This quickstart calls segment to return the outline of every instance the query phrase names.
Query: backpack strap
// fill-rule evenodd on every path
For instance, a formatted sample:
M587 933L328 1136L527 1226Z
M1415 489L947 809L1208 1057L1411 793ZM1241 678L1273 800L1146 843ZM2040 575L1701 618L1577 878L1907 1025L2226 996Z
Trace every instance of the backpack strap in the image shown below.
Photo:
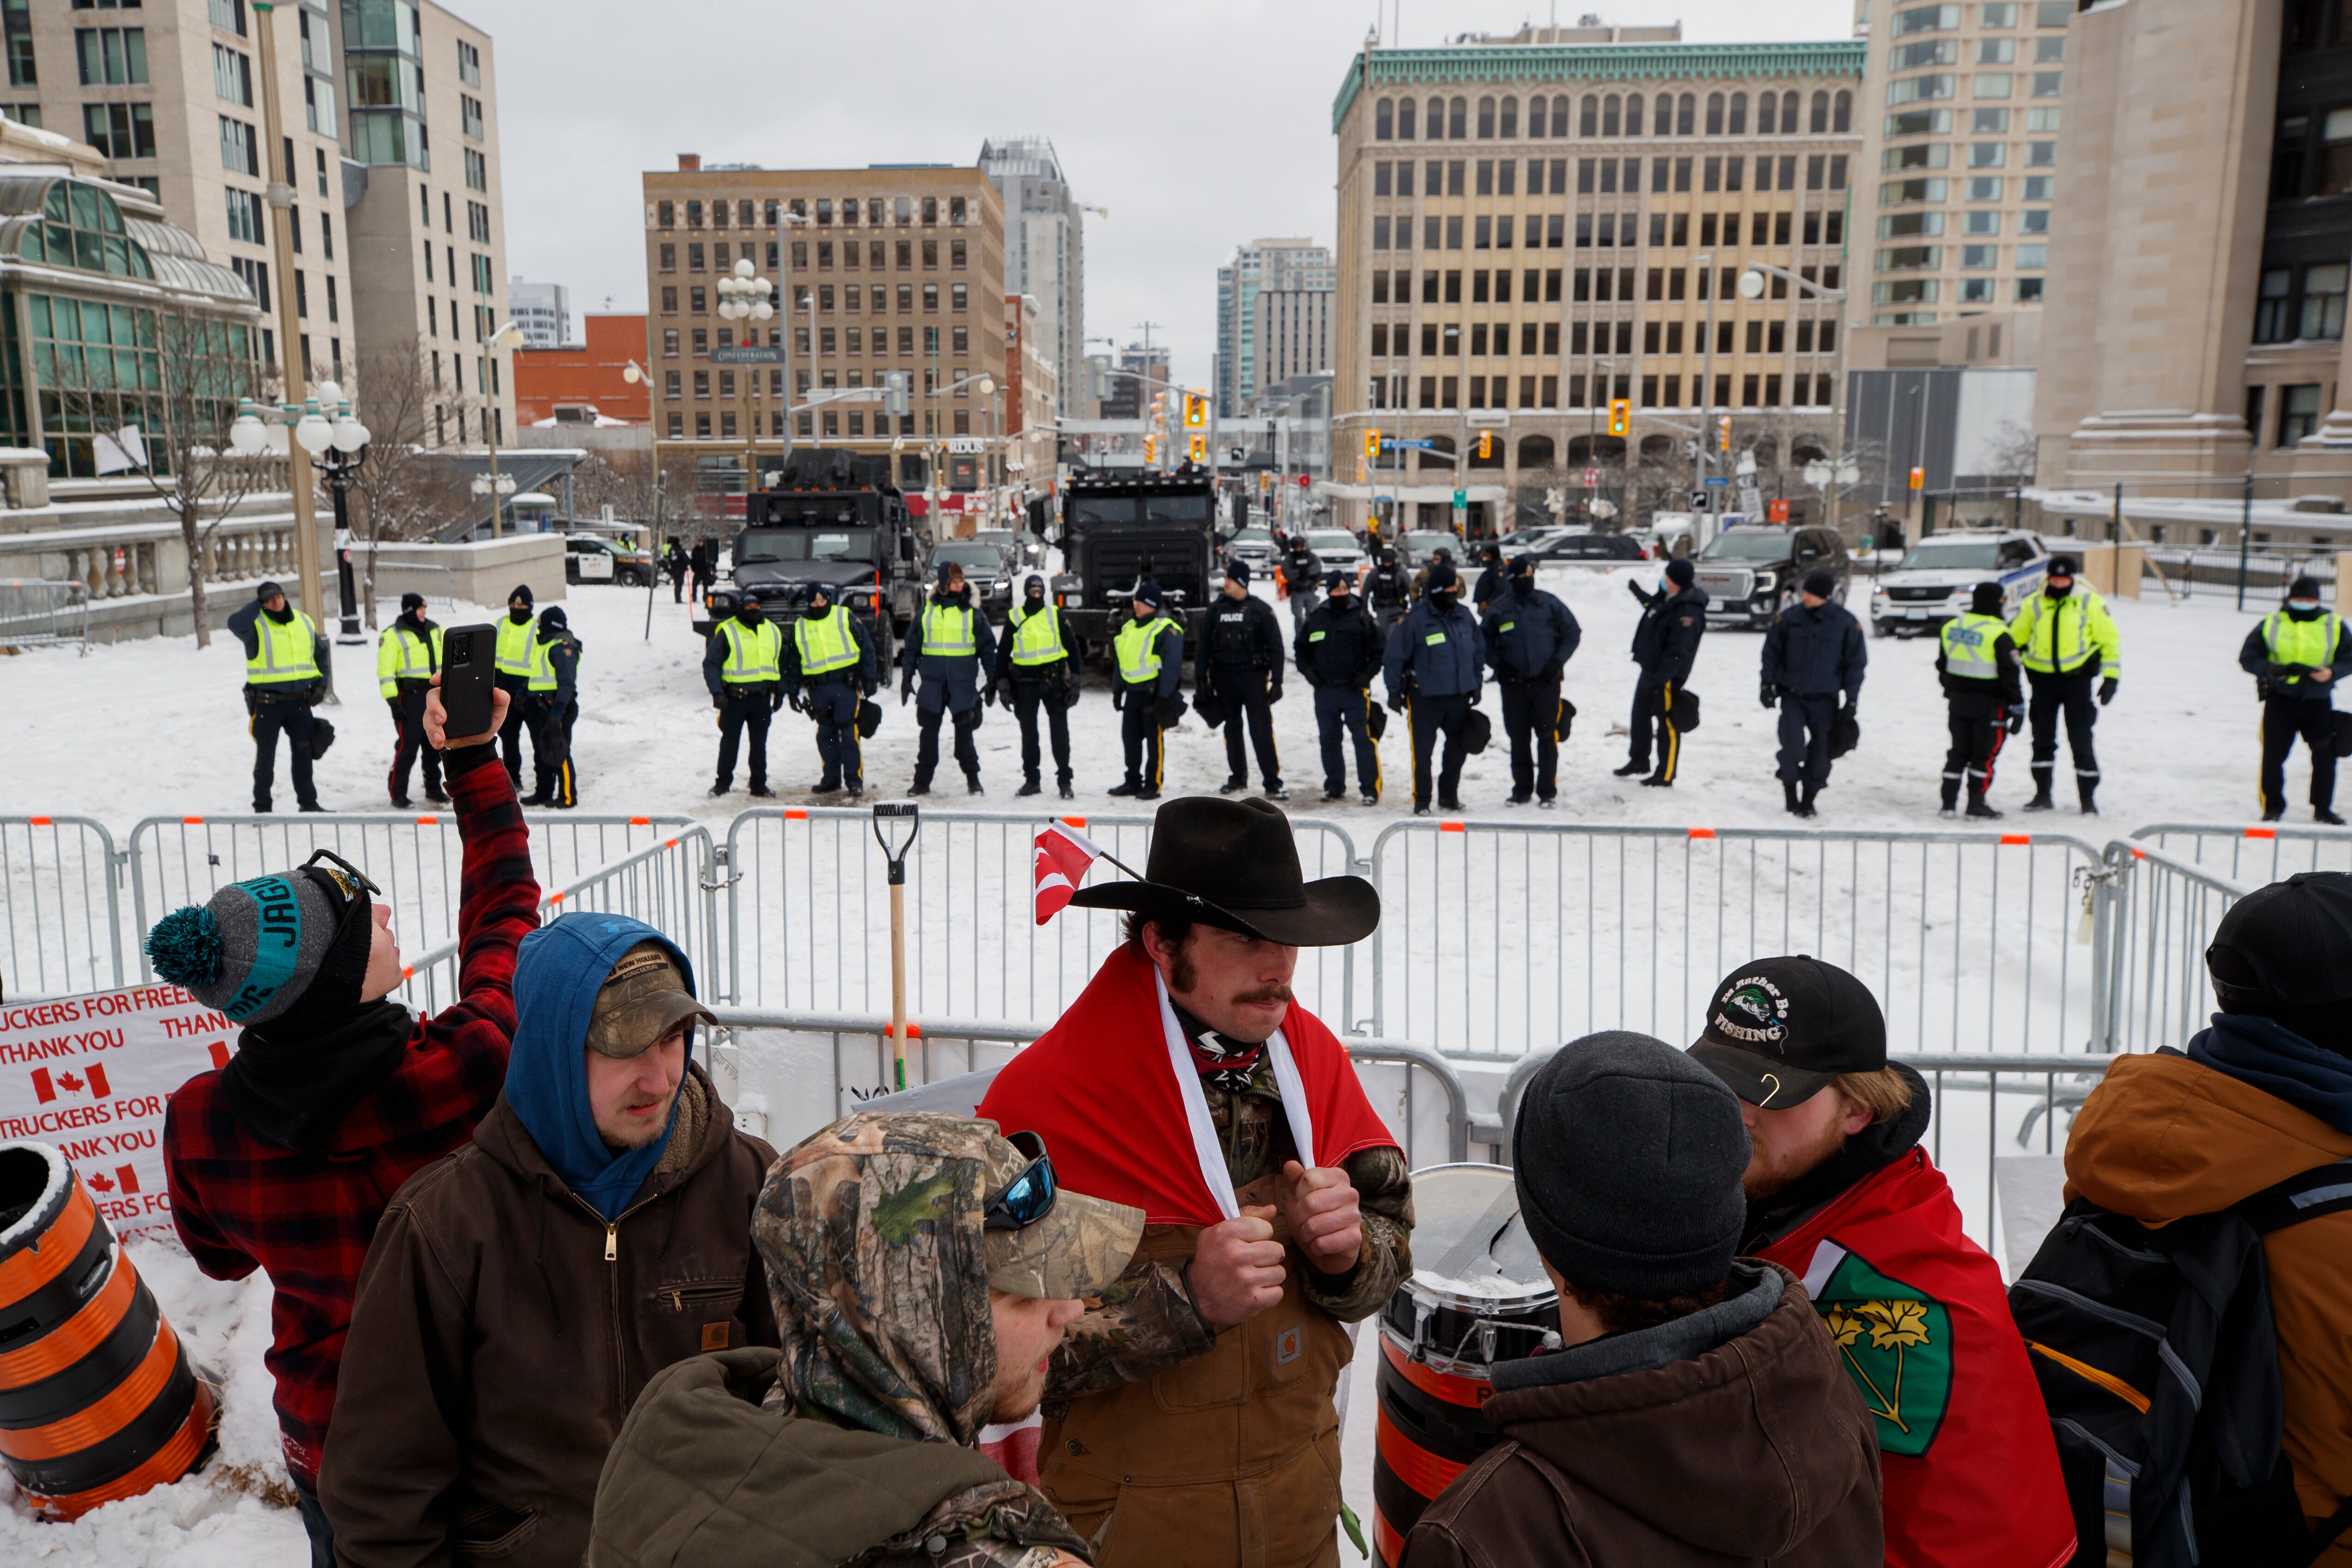
M2352 1211L2352 1157L2305 1171L2240 1201L2234 1207L2258 1234L2263 1235L2326 1215Z

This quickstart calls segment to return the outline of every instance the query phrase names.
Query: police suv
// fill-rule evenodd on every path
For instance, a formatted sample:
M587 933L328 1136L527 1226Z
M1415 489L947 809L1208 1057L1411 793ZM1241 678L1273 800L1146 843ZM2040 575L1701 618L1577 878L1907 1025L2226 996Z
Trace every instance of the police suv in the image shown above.
M2013 615L2020 604L2042 589L2051 554L2039 536L2017 530L1968 529L1929 536L1903 555L1896 569L1879 576L1871 599L1871 621L1874 634L1906 636L1935 632L1967 610L1976 583L2000 580L2004 590L2003 618Z

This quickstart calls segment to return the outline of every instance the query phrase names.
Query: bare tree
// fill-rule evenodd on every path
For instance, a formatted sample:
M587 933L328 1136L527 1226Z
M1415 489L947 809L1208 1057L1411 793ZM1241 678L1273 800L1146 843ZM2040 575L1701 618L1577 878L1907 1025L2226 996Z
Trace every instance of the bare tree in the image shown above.
M431 450L441 445L452 417L462 425L478 401L474 395L436 382L422 340L413 333L405 340L360 356L351 381L355 413L369 429L371 440L353 475L352 534L364 547L362 594L370 628L375 629L377 547L382 543L425 539L469 498L447 465L435 461Z
M2039 442L2030 424L2015 420L2005 421L1990 439L1987 449L1994 474L2021 485L2031 485L2034 480L2038 461Z
M253 353L252 328L182 305L133 312L132 340L104 348L93 340L92 307L84 307L81 349L58 351L53 373L63 436L68 442L110 440L176 517L187 562L193 622L199 649L210 644L205 553L220 527L257 486L282 473L274 458L242 458L229 450L229 435L241 399L263 396L267 390Z

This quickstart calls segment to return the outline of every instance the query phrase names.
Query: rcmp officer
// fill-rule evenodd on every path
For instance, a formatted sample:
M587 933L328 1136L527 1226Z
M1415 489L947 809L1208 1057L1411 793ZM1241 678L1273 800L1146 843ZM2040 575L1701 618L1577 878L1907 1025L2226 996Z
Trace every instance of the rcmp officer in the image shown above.
M526 727L535 612L534 594L528 584L520 584L509 596L507 615L497 622L495 686L509 695L507 716L499 733L500 756L519 795L521 791L522 736Z
M576 675L583 645L569 631L566 613L559 604L541 612L530 650L530 670L525 700L531 712L536 789L524 804L570 809L576 804L576 776L571 752L572 731L578 715Z
M1432 789L1431 762L1438 735L1446 738L1442 772L1436 781L1436 804L1447 812L1459 812L1458 784L1466 758L1465 738L1468 710L1479 702L1484 653L1477 622L1460 601L1460 579L1450 562L1438 560L1427 571L1425 594L1390 636L1385 652L1384 680L1391 710L1408 711L1413 762L1412 785L1415 816L1429 816Z
M943 564L930 601L911 624L900 654L902 706L921 676L918 710L919 738L912 795L927 795L939 761L939 729L943 719L952 719L955 758L966 778L968 794L983 794L974 734L982 719L983 700L994 699L994 638L984 616L974 606L961 565Z
M253 801L256 813L270 812L277 743L281 733L289 746L289 771L300 811L321 812L313 782L313 705L325 695L322 659L325 642L305 612L290 605L280 584L266 580L257 588L255 601L231 614L226 628L239 639L246 654L245 695L255 747Z
M737 613L715 626L707 642L702 673L719 718L720 737L712 797L729 793L744 730L749 729L749 793L756 798L774 795L767 781L766 743L772 715L782 705L784 694L782 677L782 629L765 616L759 595L747 591L739 597Z
M2336 679L2352 671L2352 643L2347 643L2340 618L2322 605L2318 580L2305 575L2294 580L2282 608L2265 618L2248 635L2240 652L2241 667L2256 676L2263 706L2260 787L2264 821L2281 821L2285 810L2284 765L2298 736L2304 740L2311 759L2310 800L2317 822L2341 825L2344 820L2331 810L2336 762L2332 695Z
M1243 732L1255 751L1266 799L1286 800L1273 730L1270 705L1280 700L1285 660L1281 636L1270 606L1248 592L1250 572L1246 563L1235 560L1228 566L1221 598L1210 609L1197 658L1195 691L1212 692L1222 707L1229 774L1219 792L1229 794L1247 789L1249 760ZM1302 594L1311 607L1314 589L1293 580L1290 589L1295 629L1303 623L1298 609ZM1284 563L1286 577L1292 570L1303 549Z
M1074 800L1067 710L1075 695L1080 664L1079 652L1060 608L1048 601L1045 577L1033 572L1025 579L1023 601L1008 611L1006 636L997 645L993 686L1001 694L1008 690L1023 739L1024 783L1015 793L1025 798L1042 791L1042 753L1039 732L1041 712L1049 730L1060 799Z
M1365 806L1379 804L1381 778L1376 745L1369 730L1370 706L1369 687L1382 664L1384 640L1377 623L1362 604L1346 571L1335 570L1327 575L1327 597L1300 627L1294 643L1294 662L1312 690L1324 771L1324 801L1337 801L1345 797L1347 774L1342 743L1343 734L1354 748L1360 798Z
M880 674L873 644L856 613L833 604L829 589L821 583L811 588L806 609L782 643L781 676L782 695L796 710L814 718L823 772L812 792L825 795L845 788L853 798L863 794L862 753L857 721L860 699L871 697L879 686Z
M1696 569L1686 558L1668 561L1659 588L1653 593L1630 581L1628 587L1644 607L1632 642L1632 657L1641 668L1631 716L1629 762L1613 772L1618 778L1645 774L1644 786L1672 787L1678 770L1680 726L1674 713L1674 700L1686 682L1706 629L1706 592L1696 585ZM1651 772L1654 730L1656 736L1657 770Z
M2037 791L2023 808L2029 811L2051 810L2059 719L2063 711L2082 812L2097 815L2095 796L2101 779L2092 737L2097 716L2092 695L2095 677L2100 707L2113 701L2120 671L2118 629L2100 596L2075 582L2076 562L2069 556L2056 556L2048 567L2042 592L2025 600L2009 628L2021 658L2030 692L2029 715L2032 731L2032 770Z
M1768 631L1762 650L1760 698L1767 710L1779 708L1779 776L1783 783L1786 810L1801 818L1815 817L1814 800L1831 776L1831 731L1841 716L1852 721L1867 663L1866 642L1855 617L1831 597L1838 587L1832 572L1816 569L1801 580L1799 603L1784 611Z
M1184 639L1180 624L1161 615L1162 591L1155 582L1139 582L1130 605L1130 618L1113 639L1114 706L1122 712L1121 730L1126 767L1124 781L1108 791L1110 795L1153 800L1160 797L1164 768L1163 727L1181 708L1180 691Z
M1942 776L1941 815L1953 817L1964 781L1967 791L1966 815L1971 819L1996 820L2003 815L1987 804L1997 757L2005 738L2023 727L2024 703L2018 651L2001 615L2005 591L1997 580L1976 584L1969 612L1944 624L1937 665L1947 700L1950 742Z
M1379 553L1379 563L1366 580L1365 594L1369 606L1384 635L1404 617L1413 594L1412 581L1400 564L1394 547L1383 547Z
M431 676L441 668L444 629L425 617L425 599L419 593L403 595L400 616L380 634L378 659L379 689L392 709L397 738L394 757L387 780L391 804L404 810L411 806L407 791L411 769L421 750L425 797L435 804L448 803L442 786L440 752L425 742L422 721Z
M1283 586L1287 595L1294 635L1316 605L1318 586L1323 571L1319 560L1307 545L1303 535L1291 538L1279 568ZM1280 669L1279 641L1277 635L1275 668Z
M1563 667L1580 643L1580 626L1560 599L1536 587L1536 558L1524 553L1512 561L1507 591L1496 595L1481 627L1486 658L1500 689L1502 718L1510 741L1513 788L1507 803L1520 806L1534 798L1546 810L1555 806Z

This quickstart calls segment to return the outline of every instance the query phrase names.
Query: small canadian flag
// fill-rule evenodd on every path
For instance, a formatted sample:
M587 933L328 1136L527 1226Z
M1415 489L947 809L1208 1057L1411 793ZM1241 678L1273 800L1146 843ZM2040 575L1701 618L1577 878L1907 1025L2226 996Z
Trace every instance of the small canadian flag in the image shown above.
M1055 821L1037 834L1035 852L1035 921L1040 927L1068 904L1091 865L1104 852L1082 832L1070 824Z
M32 1069L30 1078L38 1103L48 1103L56 1100L60 1090L69 1092L82 1092L86 1088L92 1100L108 1098L110 1092L104 1068L94 1061L85 1069L86 1076L78 1076L68 1069L53 1076L47 1068Z

